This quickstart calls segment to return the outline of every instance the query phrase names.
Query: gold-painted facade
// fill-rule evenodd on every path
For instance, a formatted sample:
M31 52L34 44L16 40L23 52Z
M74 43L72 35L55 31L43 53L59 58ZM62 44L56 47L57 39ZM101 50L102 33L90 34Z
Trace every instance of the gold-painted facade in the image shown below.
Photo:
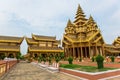
M119 47L120 45L120 37L118 37L114 40L113 45L114 45Z
M85 58L89 58L93 56L95 56L99 54L104 55L104 47L105 43L101 34L101 32L97 25L97 24L92 17L91 15L88 20L87 18L86 18L84 13L81 8L79 4L76 15L74 22L71 22L69 19L67 25L65 28L65 32L63 36L62 45L64 47L64 51L65 57L73 56L75 58L81 58L79 57Z
M47 57L47 56L51 55L55 56L53 55L59 55L59 53L63 52L62 48L58 47L59 43L60 45L60 40L56 40L56 37L50 36L46 36L36 35L32 34L32 38L27 38L26 36L26 40L28 45L28 54L27 52L28 57L33 57L31 58L40 56L40 54Z
M24 38L23 37L19 37L5 36L0 36L0 56L5 55L7 57L16 57L17 53L21 52L20 51L20 46Z
M105 54L108 56L112 56L110 55L116 56L120 56L120 37L117 37L112 44L106 44L105 47Z

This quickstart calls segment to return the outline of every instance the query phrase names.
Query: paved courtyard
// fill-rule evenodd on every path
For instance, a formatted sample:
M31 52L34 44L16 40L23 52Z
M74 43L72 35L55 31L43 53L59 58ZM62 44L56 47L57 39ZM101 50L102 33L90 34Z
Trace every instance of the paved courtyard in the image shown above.
M62 73L53 73L49 72L44 69L39 68L39 67L34 65L30 63L22 62L18 63L5 77L1 80L80 80L80 79L70 76L66 75Z

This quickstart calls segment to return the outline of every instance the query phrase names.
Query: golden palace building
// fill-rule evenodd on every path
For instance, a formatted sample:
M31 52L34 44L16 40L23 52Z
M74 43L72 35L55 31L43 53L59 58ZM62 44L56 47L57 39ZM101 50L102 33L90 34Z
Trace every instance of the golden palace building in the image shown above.
M11 58L16 57L17 54L20 53L20 46L24 38L25 37L20 37L6 36L0 36L0 56L3 55L5 55L7 57L13 57Z
M106 44L105 47L105 55L108 56L112 56L110 55L116 56L120 56L120 37L118 37L114 40L113 44Z
M89 58L93 56L95 56L99 54L104 55L104 49L105 43L101 34L101 32L97 25L97 24L94 20L92 16L89 17L89 19L86 19L85 15L83 11L80 6L79 4L75 18L75 19L72 23L69 19L67 25L65 28L65 32L63 36L62 45L64 47L64 51L65 57L67 57L71 56L75 58L81 58L79 57L85 58Z
M50 36L45 36L32 34L32 38L27 38L26 36L27 45L28 43L28 52L26 56L28 55L30 57L34 58L35 57L39 57L41 55L45 57L48 57L50 55L54 55L52 56L59 55L59 53L63 52L63 49L60 47L57 46L60 44L60 40L56 40L56 37Z

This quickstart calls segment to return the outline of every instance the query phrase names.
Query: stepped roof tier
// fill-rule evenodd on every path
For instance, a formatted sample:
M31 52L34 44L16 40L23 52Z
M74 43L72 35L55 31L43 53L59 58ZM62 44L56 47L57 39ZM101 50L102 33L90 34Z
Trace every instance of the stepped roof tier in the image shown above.
M0 36L0 43L3 42L8 42L17 43L21 43L23 41L24 37L17 37L5 36Z
M20 51L20 46L24 38L25 37L20 37L6 36L0 36L0 56L3 55L5 55L7 57L12 57L12 58L17 56L17 55Z
M105 44L105 52L108 53L116 54L120 53L120 46L116 46L111 44Z
M40 52L44 53L49 52L63 52L62 48L58 47L37 47L39 46L35 47L37 46L33 46L28 48L28 52Z
M0 45L0 52L7 52L5 51L10 52L19 52L20 50L20 48L19 50L20 46L12 46L4 45Z
M120 52L119 50L117 50L105 49L106 52L110 54L110 53L115 54L119 54Z
M28 37L25 38L28 44L37 44L40 43L31 38L26 38Z
M117 46L120 46L120 37L118 37L114 40L113 45Z
M47 36L37 35L32 34L32 38L36 40L49 41L56 41L56 37L51 36Z
M105 49L106 53L119 54L120 52L120 37L118 37L114 40L113 44L107 44L105 45Z
M38 42L44 42L48 41L49 42L53 41L55 45L56 44L60 44L60 40L56 40L52 41L54 40L49 40L42 38L41 38L38 40L31 38L26 38L28 37L25 38L28 44L36 44L36 45L40 43Z
M81 7L79 6L81 5L78 5L78 9L77 10L75 19L74 23L77 25L81 26L85 23L87 19L86 19L83 11Z

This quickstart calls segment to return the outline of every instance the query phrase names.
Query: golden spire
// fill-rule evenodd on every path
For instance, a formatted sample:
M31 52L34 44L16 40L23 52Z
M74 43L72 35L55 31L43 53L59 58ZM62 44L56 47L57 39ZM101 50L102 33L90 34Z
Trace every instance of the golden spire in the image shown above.
M70 19L69 18L67 25L67 27L71 26L72 24Z
M75 21L73 22L77 25L83 25L85 23L86 19L83 11L81 7L80 8L80 4L79 3L78 8L76 14Z
M75 30L74 25L74 23L73 25L70 19L69 19L66 27L65 30L66 33L74 33Z
M86 27L87 25L87 30L90 31L97 30L98 28L96 23L91 15L90 16L88 20L85 24Z
M88 23L93 23L94 25L95 22L92 16L90 14L90 16L87 23L90 24Z

